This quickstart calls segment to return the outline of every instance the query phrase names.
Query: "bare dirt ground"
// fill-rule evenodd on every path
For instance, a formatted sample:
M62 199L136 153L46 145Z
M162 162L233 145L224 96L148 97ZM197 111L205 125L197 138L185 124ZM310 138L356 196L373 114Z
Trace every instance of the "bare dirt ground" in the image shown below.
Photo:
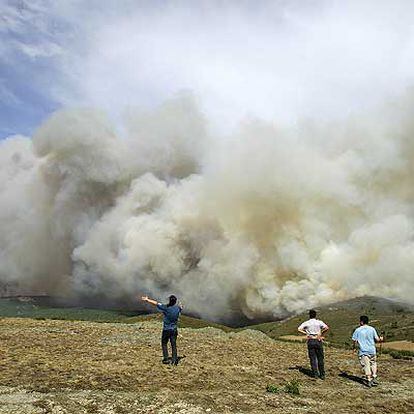
M343 350L330 348L326 349L327 377L325 381L311 379L298 367L308 367L308 362L304 344L275 341L260 332L247 330L237 333L226 333L215 328L181 329L179 339L179 354L184 357L178 366L161 365L159 340L161 325L159 321L148 321L130 325L102 323L20 319L2 319L0 323L0 413L61 413L101 413L109 414L158 413L162 414L175 413L367 413L414 413L414 364L410 361L394 360L386 355L379 356L380 386L369 389L359 383L360 369L355 355ZM300 380L300 396L295 396L283 391L286 381ZM268 384L277 385L281 389L276 393L265 392Z

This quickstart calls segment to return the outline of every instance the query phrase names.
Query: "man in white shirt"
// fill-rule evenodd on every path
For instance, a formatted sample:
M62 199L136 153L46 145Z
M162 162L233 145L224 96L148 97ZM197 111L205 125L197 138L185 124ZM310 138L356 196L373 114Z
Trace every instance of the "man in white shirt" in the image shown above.
M298 327L298 331L306 335L308 352L313 375L316 378L325 379L324 361L323 340L323 334L330 328L322 321L315 318L317 314L315 310L309 310L309 317L310 319L304 322Z

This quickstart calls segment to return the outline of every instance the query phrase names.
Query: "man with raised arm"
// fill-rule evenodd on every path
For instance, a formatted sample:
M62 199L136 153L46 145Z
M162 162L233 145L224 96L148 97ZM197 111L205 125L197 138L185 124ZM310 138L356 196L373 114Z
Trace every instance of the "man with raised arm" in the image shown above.
M308 352L309 357L312 370L312 374L314 378L319 378L323 380L325 379L324 359L323 342L323 334L330 328L322 321L315 318L317 314L315 310L309 310L309 317L310 319L304 322L298 327L298 331L306 335Z
M178 365L178 359L176 342L178 334L178 328L177 326L179 317L182 310L182 305L177 303L177 299L175 295L170 295L168 304L163 304L146 296L141 297L142 301L146 302L157 307L164 315L163 320L163 328L161 340L163 356L162 364L170 364ZM168 343L170 340L172 351L172 358L170 359L168 355Z
M383 341L383 337L378 335L374 327L368 325L369 319L365 314L360 317L360 326L353 332L352 339L354 342L354 350L357 344L359 348L359 360L365 375L366 385L370 387L378 385L377 378L376 348L375 343Z

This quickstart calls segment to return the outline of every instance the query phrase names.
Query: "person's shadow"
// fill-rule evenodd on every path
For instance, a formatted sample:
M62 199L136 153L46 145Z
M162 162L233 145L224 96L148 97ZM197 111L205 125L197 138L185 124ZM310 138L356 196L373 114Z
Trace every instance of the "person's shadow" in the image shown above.
M287 368L290 370L297 370L303 374L311 378L315 378L314 377L312 370L299 365L297 365L295 366Z
M366 384L363 378L350 374L344 371L342 371L339 375L340 377L351 380L352 381L356 382L363 385L367 385Z
M340 371L342 372L338 375L341 377L358 383L363 385L367 385L364 379L360 377L350 374L344 371ZM301 373L311 378L315 378L314 377L312 370L299 365L298 365L287 368L290 370L297 370Z
M184 356L178 356L176 361L174 362L173 363L172 357L168 357L169 364L172 365L178 365L181 360L185 358L186 358L185 354Z

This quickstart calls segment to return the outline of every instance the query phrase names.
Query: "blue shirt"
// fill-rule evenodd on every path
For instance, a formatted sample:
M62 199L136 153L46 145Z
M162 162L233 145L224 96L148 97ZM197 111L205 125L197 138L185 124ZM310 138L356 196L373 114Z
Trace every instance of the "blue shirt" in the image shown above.
M359 347L359 355L375 355L376 353L375 341L379 339L378 335L375 329L368 325L363 325L355 330L352 336L352 340L358 341Z
M158 302L157 307L158 309L163 312L164 316L163 321L163 330L173 330L177 329L177 325L178 321L181 311L181 307L177 305L169 306L159 303Z

